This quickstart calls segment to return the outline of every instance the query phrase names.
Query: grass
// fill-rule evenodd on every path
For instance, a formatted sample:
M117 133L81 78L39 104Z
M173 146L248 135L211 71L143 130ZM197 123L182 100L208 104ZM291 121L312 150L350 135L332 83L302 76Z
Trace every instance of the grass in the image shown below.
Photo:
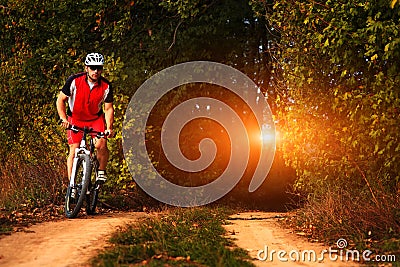
M13 229L10 222L5 218L4 219L1 215L0 217L0 239L1 237L1 236L5 234L9 234L11 233Z
M297 228L308 235L312 239L326 242L335 246L335 242L340 238L345 238L349 244L349 249L358 249L359 251L370 250L374 253L372 257L376 255L396 255L397 262L386 262L392 266L400 266L400 221L400 197L377 191L376 197L377 203L371 200L369 195L361 190L353 189L352 191L340 189L341 190L328 190L319 196L309 197L304 205L298 210L290 223L292 227Z
M111 239L114 247L106 251L93 260L93 266L130 266L135 265L140 266L144 265L151 266L255 266L250 261L247 252L242 249L235 247L232 240L228 239L223 236L225 232L223 225L229 214L228 210L221 208L191 208L185 209L177 208L171 209L155 217L147 218L136 224L129 226L125 229L116 233Z
M42 158L36 159L32 156L32 159L24 158L23 152L17 154L18 150L13 153L9 153L6 158L0 157L0 162L2 162L2 166L0 169L0 210L13 211L28 206L34 208L42 206L44 204L58 204L62 202L64 195L63 191L66 181L66 174L65 159L61 157L53 160L46 158L44 154Z
M15 148L15 151L8 153L6 158L3 153L0 157L1 165L0 171L0 238L6 234L10 234L15 227L27 226L33 223L51 220L60 216L60 206L63 202L64 196L63 190L65 188L62 177L67 175L60 175L65 168L65 159L61 157L52 161L42 155L42 157L36 160L33 156L30 159L26 158L23 152Z

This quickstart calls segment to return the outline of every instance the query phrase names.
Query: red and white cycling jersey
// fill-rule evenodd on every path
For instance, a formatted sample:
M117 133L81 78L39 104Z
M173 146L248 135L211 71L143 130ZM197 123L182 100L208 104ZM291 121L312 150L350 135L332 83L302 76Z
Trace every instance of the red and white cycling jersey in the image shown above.
M62 89L63 93L68 96L68 107L67 114L75 119L82 121L90 121L95 120L103 114L102 105L104 103L113 103L113 92L111 84L108 80L101 76L96 83L91 86L90 87L86 72L82 72L71 76L67 79L66 83Z

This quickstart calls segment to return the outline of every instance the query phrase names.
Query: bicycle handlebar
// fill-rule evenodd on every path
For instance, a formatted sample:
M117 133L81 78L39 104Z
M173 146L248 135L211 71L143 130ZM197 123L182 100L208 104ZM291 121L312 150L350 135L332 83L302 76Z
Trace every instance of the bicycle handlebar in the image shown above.
M81 131L82 132L86 132L88 134L95 133L97 138L106 138L109 134L109 132L101 132L93 130L93 128L86 127L82 128L74 125L72 125L65 129L70 130L76 133Z
M70 126L65 130L70 130L76 133L81 132L85 132L83 133L89 134L93 133L97 135L95 136L98 138L106 138L109 134L109 132L101 132L93 130L93 128L85 127L84 128L74 125L70 124ZM60 119L59 123L60 125L62 121Z

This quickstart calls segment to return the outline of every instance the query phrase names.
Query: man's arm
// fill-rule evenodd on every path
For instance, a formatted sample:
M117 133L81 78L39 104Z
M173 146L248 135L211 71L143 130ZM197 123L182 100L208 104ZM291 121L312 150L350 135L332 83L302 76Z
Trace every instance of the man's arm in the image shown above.
M107 103L107 101L104 105L104 109L106 125L106 131L107 129L110 133L110 137L114 136L113 135L113 131L114 115L114 113L113 102Z
M60 92L56 103L57 111L59 116L62 121L62 123L61 125L66 128L70 125L69 124L67 120L66 107L66 101L68 100L68 96L66 95L62 92Z

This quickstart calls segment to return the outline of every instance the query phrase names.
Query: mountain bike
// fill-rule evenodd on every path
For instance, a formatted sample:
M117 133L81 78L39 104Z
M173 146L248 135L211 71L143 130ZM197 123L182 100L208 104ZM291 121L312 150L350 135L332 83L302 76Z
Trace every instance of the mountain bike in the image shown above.
M83 132L83 136L79 146L75 151L71 175L65 198L65 213L67 218L75 218L78 214L85 200L86 202L86 213L89 215L95 214L99 192L102 184L102 182L97 181L99 163L96 156L95 145L95 138L106 138L107 134L104 132L95 131L91 128L85 127L83 128L72 125L66 129L71 130L76 133L79 132ZM89 135L89 145L87 141Z

